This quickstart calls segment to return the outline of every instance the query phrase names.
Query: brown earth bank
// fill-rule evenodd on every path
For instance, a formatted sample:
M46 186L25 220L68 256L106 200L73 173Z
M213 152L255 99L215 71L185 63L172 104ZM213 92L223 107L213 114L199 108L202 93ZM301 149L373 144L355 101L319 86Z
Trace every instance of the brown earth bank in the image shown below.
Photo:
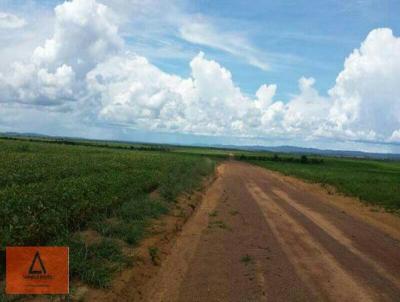
M161 220L166 227L160 234L145 241L137 256L142 261L118 275L110 290L90 290L80 297L87 301L391 301L400 301L400 217L363 206L357 200L329 193L318 185L311 184L248 164L229 160L218 167L217 178L201 196L202 200L188 220L178 221L172 217ZM159 246L160 252L159 263L151 263L146 252L148 246ZM177 230L171 233L171 225Z

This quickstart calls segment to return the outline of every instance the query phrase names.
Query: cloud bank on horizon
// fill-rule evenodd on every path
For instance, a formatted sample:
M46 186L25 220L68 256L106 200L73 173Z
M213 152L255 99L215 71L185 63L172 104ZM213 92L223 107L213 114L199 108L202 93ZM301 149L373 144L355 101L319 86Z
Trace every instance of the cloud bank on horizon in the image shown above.
M298 82L299 92L288 100L277 100L276 93L279 86L273 83L263 84L251 97L245 93L234 83L232 73L201 51L190 62L190 76L184 77L163 71L153 64L146 58L130 50L119 29L113 9L95 0L75 0L55 6L54 34L35 49L28 59L11 63L9 69L0 73L0 129L11 130L13 126L33 117L36 124L69 129L84 129L89 126L101 129L109 126L150 131L171 132L219 136L277 138L283 137L305 140L332 139L350 141L364 141L380 143L400 143L400 37L396 37L390 28L378 28L371 30L365 39L345 60L343 69L337 76L335 85L323 96L314 88L315 78L301 77ZM242 49L249 64L267 71L268 65L265 61L257 58L258 52L252 48L243 46L237 52L232 38L226 44L212 33L212 41L203 41L197 34L196 25L181 27L180 34L191 43L215 43L214 47L239 55ZM26 26L26 22L18 16L2 12L0 16L0 29L14 30Z

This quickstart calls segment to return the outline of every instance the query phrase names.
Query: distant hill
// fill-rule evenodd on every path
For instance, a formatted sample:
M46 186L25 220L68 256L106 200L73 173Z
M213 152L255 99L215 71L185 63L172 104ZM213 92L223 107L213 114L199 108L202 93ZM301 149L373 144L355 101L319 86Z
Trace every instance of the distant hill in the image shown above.
M46 135L42 134L32 133L27 132L27 133L9 132L2 132L1 134L0 132L0 136L13 137L38 137L47 138L51 138L51 136Z
M278 153L288 153L304 155L317 155L326 156L341 157L362 158L383 159L396 160L400 160L400 154L390 153L376 153L359 151L341 150L336 150L311 148L307 148L292 146L270 146L272 147L264 146L233 146L220 145L225 148L230 147L233 149L236 149L248 151L264 151Z
M376 153L359 151L341 150L320 149L314 148L307 148L292 146L261 146L257 145L251 146L208 144L196 144L192 146L194 147L211 148L224 149L260 152L261 151L277 153L287 153L303 155L316 155L337 157L362 158L394 160L400 160L400 154L392 153ZM5 133L0 133L0 136L15 137L24 137L39 138L54 139L77 140L79 141L84 140L92 141L107 142L107 140L98 140L73 137L51 136L35 133L3 132ZM111 140L110 142L118 143L156 145L151 143L128 141ZM156 144L159 145L163 145L174 146L170 144Z

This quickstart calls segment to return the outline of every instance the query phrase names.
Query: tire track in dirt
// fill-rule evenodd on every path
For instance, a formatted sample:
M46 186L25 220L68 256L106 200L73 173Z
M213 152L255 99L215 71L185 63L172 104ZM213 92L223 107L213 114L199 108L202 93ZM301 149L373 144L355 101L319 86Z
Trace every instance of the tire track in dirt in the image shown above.
M334 297L340 301L373 301L369 288L364 288L345 271L337 262L334 257L327 252L324 247L317 242L313 238L302 225L295 220L282 209L279 204L263 192L257 185L250 183L247 187L254 199L259 205L275 236L280 242L300 277L321 300L332 300Z
M327 233L335 240L346 248L352 253L373 268L376 272L376 273L389 280L397 287L400 288L400 281L399 276L394 276L384 268L377 262L372 259L367 255L364 254L354 245L352 240L345 234L318 212L311 209L307 208L294 200L286 193L280 190L272 189L273 192L279 197L281 201L285 201L287 203L292 207L309 219L315 224L321 228Z

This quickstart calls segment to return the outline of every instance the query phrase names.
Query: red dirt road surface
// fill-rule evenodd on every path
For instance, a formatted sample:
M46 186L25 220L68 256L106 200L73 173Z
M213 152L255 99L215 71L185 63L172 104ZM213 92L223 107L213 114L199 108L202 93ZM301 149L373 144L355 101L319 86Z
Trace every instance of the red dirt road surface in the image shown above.
M317 185L309 184L248 164L231 161L221 165L218 170L218 177L207 190L201 203L190 219L186 222L171 248L170 252L162 262L155 276L146 283L135 300L150 301L393 301L400 301L400 219L388 213L374 212L353 199L330 194Z

